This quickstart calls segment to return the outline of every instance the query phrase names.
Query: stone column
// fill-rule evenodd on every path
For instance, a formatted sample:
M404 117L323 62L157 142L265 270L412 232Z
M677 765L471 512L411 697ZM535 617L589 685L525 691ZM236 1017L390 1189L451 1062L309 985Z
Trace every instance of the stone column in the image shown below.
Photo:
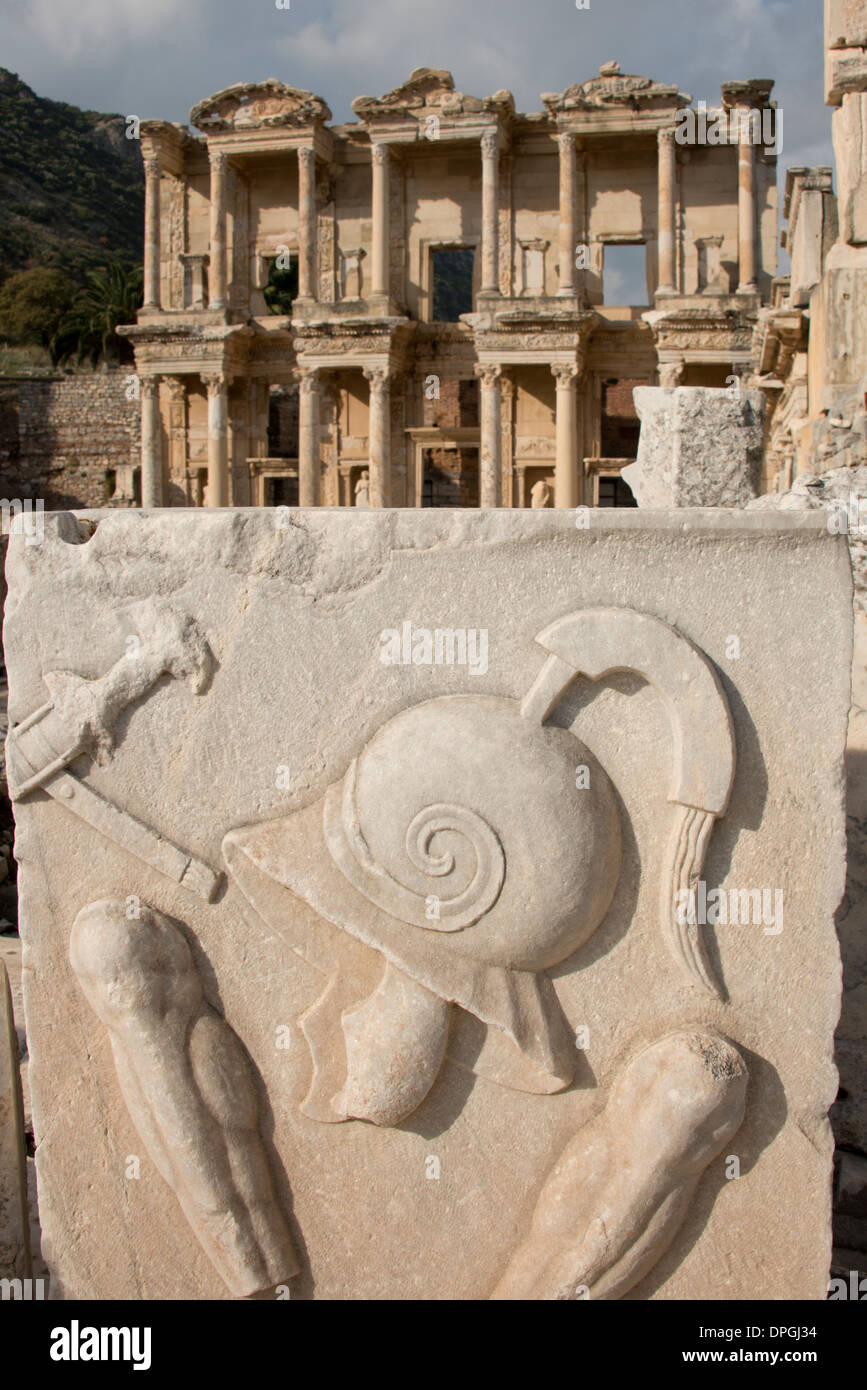
M382 367L364 368L364 374L370 385L369 402L369 440L370 506L382 508L389 506L390 490L390 449L391 437L390 398L390 383L388 370Z
M226 308L227 295L226 256L227 158L225 151L209 151L210 161L210 247L209 270L209 308L213 310Z
M162 458L161 419L159 395L159 377L140 377L141 419L141 503L143 508L161 507L162 503Z
M313 507L319 504L320 444L320 382L316 369L302 369L299 373L299 505L303 507Z
M658 130L658 277L657 292L676 293L676 157L675 132L671 127Z
M220 372L202 374L202 379L207 388L208 400L208 459L207 506L220 507L228 505L228 478L227 395L228 383L226 377Z
M576 383L579 369L575 363L552 364L551 370L556 379L556 438L555 493L554 505L558 508L576 508L580 501L580 484L578 458L578 417Z
M479 467L479 505L483 508L493 508L500 505L501 465L502 453L501 398L500 380L502 369L499 365L481 364L476 366L475 371L480 380L480 415L481 433Z
M748 108L735 108L738 137L738 187L739 293L756 293L756 206L755 183L755 147L752 141L752 118Z
M505 507L514 507L515 482L514 477L514 430L516 387L514 376L505 371L500 379L501 401L502 480L500 504Z
M371 293L373 297L387 298L389 290L390 221L389 217L390 195L390 153L388 145L377 143L372 146L372 230Z
M659 383L661 387L674 388L681 385L685 369L685 359L680 358L665 360L660 360L658 367Z
M317 220L316 197L316 161L315 150L310 146L302 146L298 148L299 192L298 234L299 238L299 270L298 295L300 299L314 300L318 299L317 286Z
M482 271L481 294L495 294L499 293L498 218L499 196L499 134L497 130L489 130L484 133L481 139L482 163Z
M168 505L179 505L178 492L182 496L184 505L191 505L187 457L187 401L186 378L181 375L172 375L165 378L169 399L169 455L168 464L169 490Z
M576 222L576 155L575 136L571 133L558 135L559 155L560 189L559 201L560 231L559 295L572 297L575 292Z
M153 154L149 154L144 158L145 176L145 233L144 242L143 309L160 310L160 192L161 166L159 158Z

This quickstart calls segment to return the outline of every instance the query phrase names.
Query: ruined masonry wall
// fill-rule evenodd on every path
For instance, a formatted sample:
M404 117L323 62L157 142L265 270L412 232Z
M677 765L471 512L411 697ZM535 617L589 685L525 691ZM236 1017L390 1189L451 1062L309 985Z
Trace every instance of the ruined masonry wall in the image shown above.
M139 401L126 399L125 388L129 368L115 371L65 376L16 377L0 379L0 498L42 498L46 509L104 506L108 498L106 474L139 461Z

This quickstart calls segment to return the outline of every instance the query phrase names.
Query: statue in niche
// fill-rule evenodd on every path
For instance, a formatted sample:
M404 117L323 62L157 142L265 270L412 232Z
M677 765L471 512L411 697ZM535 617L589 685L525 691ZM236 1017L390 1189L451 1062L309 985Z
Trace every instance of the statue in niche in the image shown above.
M369 470L364 469L356 482L354 492L354 506L361 508L369 508L370 504L370 477Z
M553 503L552 492L549 484L546 480L542 479L533 484L530 495L531 499L530 505L532 509L550 508Z

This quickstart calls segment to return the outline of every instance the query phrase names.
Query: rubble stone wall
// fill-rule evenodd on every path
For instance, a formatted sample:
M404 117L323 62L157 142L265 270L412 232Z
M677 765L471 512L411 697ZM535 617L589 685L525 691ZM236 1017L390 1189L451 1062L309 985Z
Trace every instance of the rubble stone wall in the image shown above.
M127 398L129 373L122 370L61 376L16 377L0 381L0 497L42 499L46 510L106 505L110 498L116 469L138 461L140 401Z

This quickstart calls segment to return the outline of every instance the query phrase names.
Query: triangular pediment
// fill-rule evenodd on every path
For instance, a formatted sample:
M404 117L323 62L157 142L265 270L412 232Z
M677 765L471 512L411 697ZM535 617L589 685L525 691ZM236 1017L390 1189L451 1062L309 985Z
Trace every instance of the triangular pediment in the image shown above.
M590 110L615 106L633 108L652 108L658 106L687 106L692 98L680 92L677 86L660 83L649 77L621 73L619 63L611 62L603 65L597 76L583 82L572 84L561 93L546 93L542 95L543 103L551 116L574 110Z

